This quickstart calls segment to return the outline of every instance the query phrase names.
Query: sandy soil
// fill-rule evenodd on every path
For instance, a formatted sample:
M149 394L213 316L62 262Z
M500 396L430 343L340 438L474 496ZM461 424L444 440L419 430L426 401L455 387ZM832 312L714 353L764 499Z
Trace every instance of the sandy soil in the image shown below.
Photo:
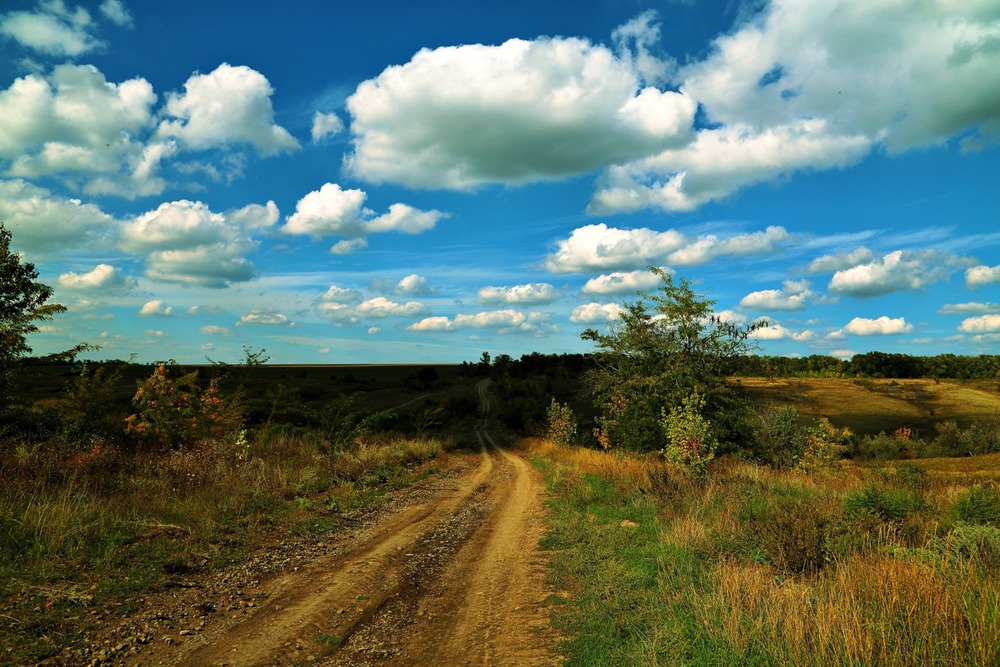
M498 447L488 427L489 398L486 381L478 387L485 416L476 431L482 451L461 474L424 484L372 523L336 536L332 543L305 546L308 557L287 556L299 547L278 548L283 566L257 578L245 576L233 586L239 589L227 597L225 588L210 587L210 595L238 602L198 620L170 624L169 633L156 629L120 663L131 665L550 665L560 662L549 650L555 638L548 621L545 560L537 545L543 533L543 486L537 472L517 454ZM206 598L205 586L198 584L190 595Z

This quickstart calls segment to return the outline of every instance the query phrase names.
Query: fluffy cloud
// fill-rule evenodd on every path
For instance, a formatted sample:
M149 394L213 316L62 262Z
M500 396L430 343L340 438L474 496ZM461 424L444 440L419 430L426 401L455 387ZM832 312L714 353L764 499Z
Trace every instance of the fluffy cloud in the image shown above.
M165 304L162 300L156 299L145 303L137 313L141 316L171 316L173 312L173 308Z
M788 0L757 4L760 10L715 40L708 57L690 63L678 73L684 91L699 103L711 127L701 130L692 145L611 169L593 197L592 210L608 212L656 206L671 210L688 210L705 202L727 196L745 186L803 170L836 168L859 160L879 145L893 152L940 143L961 134L963 149L974 149L1000 138L996 112L1000 101L1000 68L995 67L996 15L986 2L910 4L848 0L842 2Z
M361 84L346 103L352 117L353 151L345 160L349 172L373 182L396 182L412 187L466 189L488 182L515 184L588 172L612 164L644 157L688 142L697 104L687 95L644 85L643 75L650 73L649 58L641 60L577 38L541 38L531 41L512 39L496 47L479 44L421 50L406 64L388 68L377 77Z
M89 32L93 25L92 17L86 9L80 7L70 10L62 0L49 0L41 2L37 12L15 11L0 16L0 34L12 39L24 46L43 54L56 57L77 56L103 46L103 43L93 37Z
M217 336L229 336L233 334L228 328L214 325L208 325L200 328L200 332L204 335Z
M471 315L460 314L452 318L438 316L425 318L406 328L412 331L450 331L462 329L489 329L501 334L516 333L529 333L536 334L549 333L554 329L548 314L542 313L527 314L511 309L486 311Z
M1000 314L989 314L976 317L968 318L962 321L958 328L960 332L977 334L992 333L996 333L1000 332Z
M915 290L947 278L950 272L950 267L962 261L958 258L946 256L936 251L913 252L907 251L895 251L871 262L838 271L834 274L828 286L831 291L862 298L877 296L899 291Z
M354 324L370 318L403 317L413 317L422 315L427 312L427 307L422 303L415 301L399 303L382 296L374 297L353 305L356 300L353 290L347 291L339 289L332 299L322 301L317 308L320 315L339 324Z
M841 338L848 334L863 336L878 335L891 335L912 332L914 327L902 318L890 318L885 316L874 319L855 317L842 329L829 334L829 338Z
M148 82L139 77L114 85L92 66L66 64L55 67L49 76L30 75L16 79L9 88L0 92L0 164L7 162L6 174L31 178L52 175L87 179L84 190L92 194L124 194L132 197L161 192L164 183L158 175L159 162L174 153L173 145L160 143L146 144L136 138L151 127L156 96Z
M601 304L593 302L574 308L569 319L575 323L601 323L617 319L625 309L618 304L614 303Z
M654 207L672 211L691 211L710 201L726 197L747 184L770 180L792 171L809 168L828 168L844 166L860 159L871 148L868 139L856 136L826 136L828 123L820 119L805 119L772 128L759 129L746 125L737 125L701 131L690 145L625 165L611 167L601 178L587 210L593 214L606 214Z
M587 281L581 291L585 294L598 294L603 295L632 293L653 288L659 284L661 278L647 270L637 270L629 272L615 272L598 276Z
M795 332L779 324L771 323L767 326L759 328L750 333L748 337L759 340L785 340L787 339L801 342L808 341L815 339L815 334L811 331L805 331Z
M433 294L434 290L429 286L427 278L416 274L410 274L399 281L394 290L396 294L413 295L426 295Z
M751 310L764 311L798 311L806 308L808 300L815 297L815 293L809 289L811 284L807 281L785 281L781 290L765 290L753 292L744 297L739 303L739 307Z
M114 292L126 292L135 288L137 283L134 278L122 275L115 267L107 264L100 264L88 273L80 274L70 272L60 275L58 279L59 286L64 289L101 292L103 294Z
M484 287L478 291L478 300L485 304L549 304L559 299L561 295L553 285L546 283L531 283L509 287Z
M435 210L423 211L401 203L392 204L386 214L376 216L374 212L364 206L368 194L359 189L343 189L338 184L326 183L319 190L310 192L298 201L295 212L288 219L281 231L291 234L306 234L316 237L331 235L349 237L335 245L332 251L338 254L347 254L366 247L367 243L363 237L368 234L394 231L411 234L417 234L433 228L437 222L449 215Z
M294 326L294 323L284 314L272 308L259 308L253 309L247 314L241 317L236 326L253 325L257 324L262 325Z
M971 289L975 289L982 286L1000 282L1000 265L991 267L983 265L978 265L967 269L965 275L966 285Z
M0 180L0 218L10 230L18 248L34 252L43 252L66 246L79 247L85 245L87 237L95 236L112 228L116 221L93 204L83 204L80 200L62 198L43 188L37 187L19 179L11 180Z
M157 132L159 138L175 138L188 148L199 150L241 144L251 145L262 155L267 156L299 149L299 144L285 129L275 124L271 96L274 90L264 75L246 66L234 66L224 63L208 74L195 74L184 83L184 94L169 93L164 112L175 120L162 120Z
M121 244L124 249L136 253L148 253L146 261L146 274L153 279L184 284L218 288L253 279L256 275L255 269L245 255L257 249L257 243L252 237L254 233L272 227L280 214L273 202L263 205L251 205L225 213L213 213L205 203L181 200L162 204L156 209L143 214L124 225L121 235Z
M312 141L317 142L327 137L335 136L344 130L344 126L343 122L337 114L316 112L313 117L311 132Z
M936 313L943 315L957 315L974 313L995 314L1000 313L1000 304L989 302L984 303L974 302L966 302L968 303L948 304L943 305Z
M700 265L722 256L743 256L773 252L782 243L792 238L783 227L769 226L765 231L720 238L715 235L688 237L675 230L658 232L645 228L628 230L609 227L603 223L576 228L567 239L559 242L555 253L546 258L545 268L554 273L582 272L629 268L666 263L677 265Z
M332 284L329 289L322 295L321 300L325 302L346 303L353 303L362 301L363 297L362 293L356 290L340 287Z

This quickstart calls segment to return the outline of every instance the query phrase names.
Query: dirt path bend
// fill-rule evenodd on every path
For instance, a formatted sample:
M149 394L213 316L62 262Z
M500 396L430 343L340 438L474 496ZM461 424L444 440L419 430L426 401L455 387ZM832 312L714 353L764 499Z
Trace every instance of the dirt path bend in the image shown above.
M475 431L482 449L476 467L379 522L344 551L315 559L297 571L287 572L262 583L256 606L238 617L153 651L141 664L206 665L550 665L558 662L549 650L554 638L548 619L544 556L537 546L543 531L543 487L537 472L521 456L498 447L484 418ZM486 382L478 387L485 415L490 407Z

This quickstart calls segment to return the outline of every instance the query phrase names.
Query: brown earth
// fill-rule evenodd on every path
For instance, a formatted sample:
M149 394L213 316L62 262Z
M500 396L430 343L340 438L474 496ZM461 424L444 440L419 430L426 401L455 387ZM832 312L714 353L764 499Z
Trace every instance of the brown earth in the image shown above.
M430 479L401 494L378 518L366 517L357 528L327 537L329 544L314 537L277 545L231 573L217 573L212 581L180 581L173 590L144 599L147 611L121 622L119 634L111 633L86 657L90 664L161 665L552 665L560 661L549 649L554 642L544 581L546 561L537 544L543 533L543 485L537 472L520 456L497 446L484 418L475 431L482 450L452 474ZM485 415L490 407L486 383L481 383L479 393Z

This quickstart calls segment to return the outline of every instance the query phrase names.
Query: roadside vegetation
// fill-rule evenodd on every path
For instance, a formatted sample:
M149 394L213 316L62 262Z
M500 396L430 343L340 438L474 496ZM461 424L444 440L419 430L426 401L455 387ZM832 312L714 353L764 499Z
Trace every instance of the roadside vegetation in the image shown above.
M561 648L570 665L651 664L673 665L985 665L1000 662L1000 462L994 456L988 470L955 469L954 458L945 470L902 462L870 467L846 463L812 473L800 468L779 469L731 459L716 461L708 477L686 476L659 456L599 451L535 440L528 446L552 493L549 535L544 545L551 552L556 628L567 637Z

